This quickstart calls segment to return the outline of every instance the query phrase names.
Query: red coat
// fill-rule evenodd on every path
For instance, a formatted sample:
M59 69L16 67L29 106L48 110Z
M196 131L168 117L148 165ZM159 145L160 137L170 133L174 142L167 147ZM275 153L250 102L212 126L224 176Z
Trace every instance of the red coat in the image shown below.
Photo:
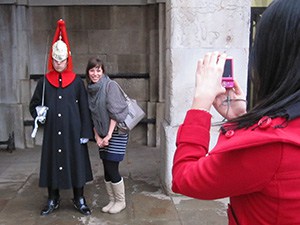
M229 131L226 135L221 134L215 147L208 154L210 134L211 115L206 112L198 110L189 110L184 122L179 128L177 136L177 145L172 172L173 178L172 191L195 198L209 200L230 197L230 206L233 210L238 223L234 221L231 210L228 211L229 224L250 225L300 225L300 119L291 120L285 128L274 127L283 123L283 118L277 118L260 126L256 125L246 130Z

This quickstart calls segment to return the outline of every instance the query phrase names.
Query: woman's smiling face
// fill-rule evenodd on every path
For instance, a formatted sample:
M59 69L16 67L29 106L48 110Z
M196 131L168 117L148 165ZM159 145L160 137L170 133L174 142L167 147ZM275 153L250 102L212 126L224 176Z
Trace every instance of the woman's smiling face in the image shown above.
M103 74L103 71L101 67L99 66L95 66L97 67L94 67L90 69L89 70L88 72L90 80L94 83L97 83L101 78Z

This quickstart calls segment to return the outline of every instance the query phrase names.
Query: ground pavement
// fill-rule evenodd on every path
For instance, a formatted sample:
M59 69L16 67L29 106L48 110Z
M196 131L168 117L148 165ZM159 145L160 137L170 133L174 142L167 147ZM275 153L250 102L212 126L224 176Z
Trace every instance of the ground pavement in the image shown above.
M107 213L102 213L101 209L108 201L104 186L102 165L99 159L97 149L94 143L89 143L89 150L94 176L94 180L86 185L85 190L85 196L88 204L92 211L92 215L88 216L84 216L75 210L71 202L72 196L72 190L67 190L61 191L61 201L60 208L53 213L47 216L40 216L40 211L46 202L47 196L47 190L38 187L38 180L40 153L40 147L36 147L31 149L17 149L10 153L0 149L0 225L227 225L226 207L227 201L226 199L215 201L202 201L193 199L179 195L166 195L160 187L160 166L161 154L160 149L137 145L128 145L127 154L125 160L121 163L120 170L125 182L127 208L120 213L112 215Z

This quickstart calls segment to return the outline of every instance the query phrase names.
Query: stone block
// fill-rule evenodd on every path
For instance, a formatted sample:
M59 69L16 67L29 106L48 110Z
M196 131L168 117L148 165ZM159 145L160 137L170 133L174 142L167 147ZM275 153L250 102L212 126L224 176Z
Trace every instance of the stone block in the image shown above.
M147 21L147 29L150 30L155 30L159 29L159 25L158 21L159 15L159 5L157 4L151 4L153 5L148 5L146 9Z
M132 143L136 143L144 145L147 145L147 136L146 125L144 124L138 124L134 129L130 131L129 138L129 144Z
M82 23L82 29L88 30L92 29L97 30L103 30L110 29L111 23L111 16L112 18L111 11L111 7L107 6L87 6L85 7L81 7L84 11L83 17L80 23L81 25ZM94 19L99 17L100 14L102 19Z
M16 148L24 148L24 133L22 105L8 104L0 104L0 119L1 123L0 136L0 140L7 140L9 135L13 132L14 132L14 138Z
M161 132L163 121L164 123L165 111L165 104L163 103L156 103L156 116L155 114L156 122L156 145L157 147L161 146L161 140L162 132Z
M20 95L21 103L25 103L27 106L30 101L31 97L30 92L30 80L21 80L20 83Z
M152 30L151 32L150 30L149 41L150 45L149 52L149 64L150 84L150 101L156 101L158 100L159 92L158 94L159 88L159 78L160 80L159 73L159 44L158 31L156 30Z
M89 58L93 56L97 56L98 55L82 54L74 54L73 57L73 69L76 74L85 74L86 67L88 62ZM106 56L104 55L99 56L99 58L105 62Z
M42 54L39 53L35 54L31 54L30 59L30 64L28 65L29 69L29 74L27 75L40 74L44 74L47 69L47 66L45 69L45 63L43 62L45 57L45 54Z
M155 147L156 145L156 124L152 124L151 123L147 124L147 146L150 146ZM150 119L156 118L156 103L154 102L148 102L147 105L147 118Z
M158 52L153 52L153 54L150 54L149 57L149 66L150 84L150 101L158 101L159 95L159 91L163 91L159 89L159 78L160 80L159 73L159 61ZM153 51L155 51L154 49ZM164 91L164 88L163 89Z
M28 61L30 62L28 66L29 70L29 74L44 74L46 69L47 69L48 57L49 51L51 46L52 40L54 33L53 34L49 34L48 30L41 31L37 30L33 30L30 36L28 55L30 56ZM46 63L45 61L46 58Z
M33 94L37 85L37 81L33 80L30 80L30 95L29 93L30 99Z
M161 179L163 183L162 184L163 188L169 193L171 193L172 175L171 170L172 172L173 161L174 155L176 148L176 144L175 146L178 127L169 126L169 125L165 120L162 124L161 135L161 144L160 149L162 149L161 156L162 159L165 159L161 161L161 171L162 177Z
M149 51L148 49L149 54L158 54L159 48L159 31L157 30L150 30L147 36L149 45Z
M128 52L127 43L128 45L128 33L119 33L118 31L110 30L90 30L92 31L88 31L89 42L89 46L94 46L89 49L90 53L95 54L114 54L124 52Z
M1 3L0 8L0 26L1 36L5 33L1 32L5 30L7 31L9 30L9 26L6 25L11 24L12 24L13 8L12 6L8 5L2 5Z
M55 21L55 27L56 25L56 21L61 18L65 20L67 28L67 30L85 31L91 29L109 29L110 23L110 7L106 6L76 6L72 5L74 6L68 7L64 6L48 8L52 11L53 15L53 21ZM100 16L101 14L101 18L106 18L104 19L94 19Z
M144 30L136 31L129 31L128 36L129 38L127 44L129 48L129 50L128 48L130 54L144 54L149 52L149 31L145 29Z
M105 55L105 59L107 60L104 60L106 73L116 73L120 72L118 70L118 55L114 55L116 54L112 55ZM104 57L100 55L99 57Z
M25 6L20 6L16 8L17 19L18 29L25 31L28 31L28 24L27 9L29 9Z
M129 54L134 53L132 54L145 53L146 51L146 34L142 31L137 32L133 32L129 30L124 31L120 30L92 30L88 32L89 42L90 50L89 48L90 53L97 54L97 53L104 54Z
M83 31L70 31L68 32L69 38L70 46L72 54L74 57L79 54L88 54L89 50L88 39L88 33Z
M148 71L149 64L148 61L148 56L145 54L138 54L140 55L134 54L129 54L127 55L123 54L119 54L117 59L118 71L124 73L144 73Z
M111 29L124 30L137 31L144 30L145 23L146 19L146 7L142 6L129 6L131 7L123 6L115 6L114 8L113 6L112 17L112 25Z
M182 4L182 1L176 1L172 3L173 5L167 18L171 26L170 34L171 33L170 39L172 47L181 48L197 47L202 48L221 47L226 46L227 48L241 46L248 47L248 43L250 15L250 1L246 1L235 2L231 1L221 2L216 2L190 1L191 7Z
M29 24L29 30L34 31L43 31L52 29L54 34L54 31L56 27L56 23L59 18L60 20L59 16L58 19L53 13L57 12L58 10L58 8L56 7L52 8L46 7L29 7L28 10L28 15L29 21L28 26Z
M29 103L23 105L23 110L22 108L23 112L23 121L28 120L26 121L32 120L33 120L33 119L30 113L29 108ZM28 127L30 127L29 125Z
M26 148L33 148L35 146L35 142L33 138L31 137L32 129L34 129L30 126L28 126L24 128L25 144Z
M131 98L135 99L140 102L148 101L148 96L149 90L148 85L148 80L144 79L125 79L121 78L123 79L114 79L121 87L127 95Z
M28 79L28 66L29 62L28 51L28 32L24 30L22 30L18 31L19 34L17 38L17 44L18 42L17 49L17 55L18 67L15 67L16 73L15 73L18 78L21 79Z

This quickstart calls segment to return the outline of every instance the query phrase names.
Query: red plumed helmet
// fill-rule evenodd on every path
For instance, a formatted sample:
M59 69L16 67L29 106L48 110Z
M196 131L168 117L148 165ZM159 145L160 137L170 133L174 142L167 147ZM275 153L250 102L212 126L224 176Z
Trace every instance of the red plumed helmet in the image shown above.
M73 69L72 59L70 47L66 29L65 21L61 19L57 21L57 27L53 38L52 45L52 46L49 53L48 64L48 70L51 71L53 70L52 59L54 59L58 61L62 61L68 58L68 64L66 70L67 71L72 71Z

